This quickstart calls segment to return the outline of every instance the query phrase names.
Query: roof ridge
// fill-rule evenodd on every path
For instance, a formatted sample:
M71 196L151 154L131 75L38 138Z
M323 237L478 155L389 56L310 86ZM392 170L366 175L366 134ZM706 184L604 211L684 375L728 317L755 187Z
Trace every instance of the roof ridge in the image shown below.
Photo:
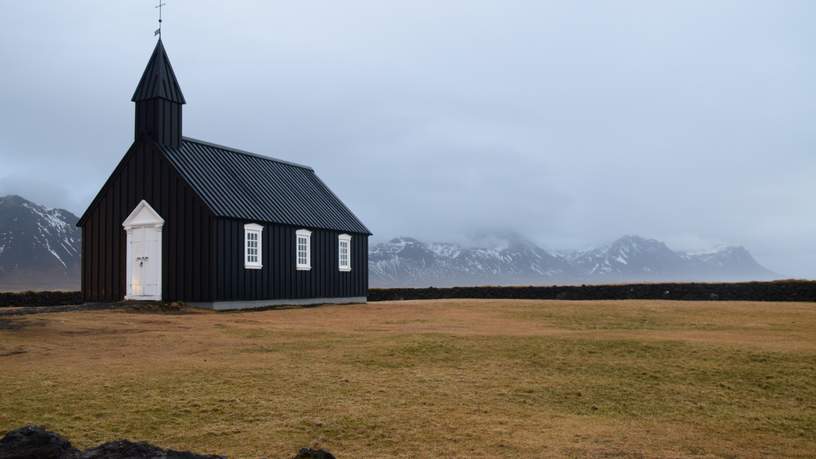
M211 142L206 141L185 136L183 136L182 140L200 144L232 152L254 157L283 164L301 168L314 172L312 167L302 164L277 158L259 154L252 152Z

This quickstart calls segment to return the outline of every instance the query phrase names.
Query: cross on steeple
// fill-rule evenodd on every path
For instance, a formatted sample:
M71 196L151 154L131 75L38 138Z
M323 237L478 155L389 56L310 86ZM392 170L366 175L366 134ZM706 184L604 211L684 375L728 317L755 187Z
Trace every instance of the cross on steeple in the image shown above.
M161 39L162 14L162 7L167 5L166 4L166 3L160 1L160 3L154 7L159 10L159 17L158 21L159 25L158 29L154 32L154 36L158 35L159 39Z

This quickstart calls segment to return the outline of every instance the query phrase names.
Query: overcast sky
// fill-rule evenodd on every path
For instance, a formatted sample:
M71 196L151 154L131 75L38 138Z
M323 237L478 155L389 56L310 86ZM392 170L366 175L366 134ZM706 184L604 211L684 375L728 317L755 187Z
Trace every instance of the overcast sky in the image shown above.
M163 39L188 103L184 109L185 135L311 165L375 234L375 241L403 234L431 240L462 240L476 232L512 228L549 249L583 248L629 234L657 238L678 249L706 249L723 244L744 245L767 267L788 276L816 276L816 1L800 1L617 1L547 2L538 0L240 1L166 0ZM41 203L81 213L133 140L133 104L129 101L154 45L155 11L152 0L92 1L0 1L4 17L0 45L0 194L15 193Z

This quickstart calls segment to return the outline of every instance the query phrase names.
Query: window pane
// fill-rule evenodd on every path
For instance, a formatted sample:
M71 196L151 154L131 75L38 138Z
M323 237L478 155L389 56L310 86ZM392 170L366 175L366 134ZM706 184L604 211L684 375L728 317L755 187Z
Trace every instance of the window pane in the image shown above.
M308 269L310 266L309 251L310 247L310 239L308 234L303 234L299 231L296 237L296 263L298 268L304 268Z
M248 265L253 265L259 268L261 263L260 256L260 231L252 229L247 229L245 232L245 263Z
M349 240L339 240L339 264L340 268L345 269L350 268L349 251Z

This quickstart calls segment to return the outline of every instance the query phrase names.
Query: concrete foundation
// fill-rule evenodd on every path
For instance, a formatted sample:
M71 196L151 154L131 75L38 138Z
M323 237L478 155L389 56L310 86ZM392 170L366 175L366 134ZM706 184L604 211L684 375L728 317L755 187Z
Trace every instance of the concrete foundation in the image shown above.
M206 302L196 302L186 303L192 306L216 310L218 311L252 309L279 306L298 305L302 306L324 304L354 304L367 303L367 297L344 297L339 298L314 298L292 299L257 300L247 301L228 301Z

